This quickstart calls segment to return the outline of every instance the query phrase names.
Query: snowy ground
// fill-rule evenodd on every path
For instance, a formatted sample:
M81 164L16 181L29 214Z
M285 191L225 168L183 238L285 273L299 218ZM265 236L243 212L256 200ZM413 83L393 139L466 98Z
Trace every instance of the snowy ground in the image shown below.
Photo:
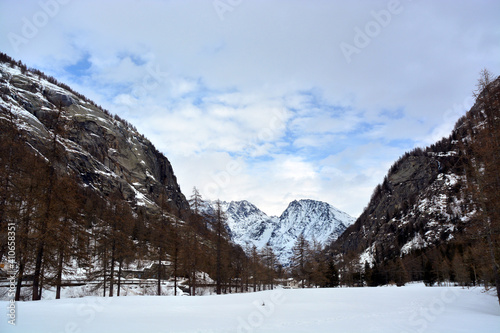
M299 332L315 333L324 332L396 332L400 333L447 332L500 332L500 308L495 297L481 289L462 289L458 287L438 287L428 288L419 283L404 287L313 289L297 290L283 289L254 293L216 296L184 297L133 296L114 298L91 297L33 302L17 302L17 326L9 325L5 315L0 322L0 332L27 332L32 333L81 332L118 332L122 333L133 332L166 332L170 333L185 332L211 333L218 332L284 332L288 333ZM0 307L6 310L8 302L2 301Z

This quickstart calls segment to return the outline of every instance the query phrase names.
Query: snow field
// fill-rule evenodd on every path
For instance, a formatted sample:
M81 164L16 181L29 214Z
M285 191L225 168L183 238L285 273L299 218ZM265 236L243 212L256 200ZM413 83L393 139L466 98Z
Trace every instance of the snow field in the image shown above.
M33 302L17 302L17 326L8 325L6 315L0 322L0 332L61 333L136 332L195 333L254 332L285 333L358 332L436 333L451 332L500 332L500 309L497 299L480 288L464 289L457 287L426 287L422 284L414 284L404 287L305 289L294 290L280 289L255 293L194 297L133 296L114 298L91 297ZM2 301L0 306L6 310L8 302Z

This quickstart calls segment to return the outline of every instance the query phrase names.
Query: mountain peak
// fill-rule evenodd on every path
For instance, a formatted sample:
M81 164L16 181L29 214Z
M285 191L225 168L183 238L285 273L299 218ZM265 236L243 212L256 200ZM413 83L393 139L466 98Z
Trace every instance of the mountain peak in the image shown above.
M226 214L230 234L234 242L243 246L254 245L258 248L263 248L266 244L270 244L275 252L279 261L286 265L288 264L291 256L291 250L297 238L302 234L309 241L316 240L323 245L336 239L355 219L325 202L308 199L301 199L291 201L285 211L278 217L270 217L247 200L224 202L222 207Z

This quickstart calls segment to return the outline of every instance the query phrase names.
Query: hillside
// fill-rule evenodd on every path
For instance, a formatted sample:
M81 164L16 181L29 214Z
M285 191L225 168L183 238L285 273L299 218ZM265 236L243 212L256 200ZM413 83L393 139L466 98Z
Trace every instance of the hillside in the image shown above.
M358 272L353 279L364 279L370 284L383 284L392 281L399 283L411 280L426 280L431 284L437 281L456 281L464 284L495 283L495 269L489 260L494 256L498 259L499 239L498 216L498 197L499 189L498 175L499 147L498 143L500 110L500 77L481 87L475 104L467 114L459 120L450 136L424 149L417 148L401 157L390 169L382 184L377 186L368 205L361 215L331 246L330 252L338 258L341 253L342 265L348 265L352 272Z
M192 213L187 200L181 191L169 161L154 145L125 120L111 114L69 87L35 69L27 69L25 65L1 53L0 60L0 276L5 282L10 273L15 275L15 300L40 300L48 289L56 287L56 298L61 297L61 287L69 283L88 284L91 294L119 295L124 277L145 278L151 290L160 295L166 280L172 280L174 294L182 282L184 290L195 296L197 284L210 285L217 279L217 286L224 285L224 290L243 287L243 265L247 259L242 249L229 243L227 238L220 238ZM8 227L15 230L15 251L8 251L14 247L9 240ZM236 286L229 284L237 275L241 283ZM219 265L223 265L223 276ZM217 255L223 251L224 257Z
M137 205L153 208L158 201L161 193L165 190L173 211L179 216L189 209L188 203L181 192L171 165L167 158L162 154L143 136L137 132L133 126L97 106L86 98L71 91L46 78L40 73L35 73L7 63L0 63L0 87L1 97L0 101L2 125L5 129L9 121L13 121L33 150L45 157L49 154L50 143L57 134L55 149L64 151L57 163L56 168L61 169L66 168L79 177L81 182L105 196L115 191L119 190L127 201Z

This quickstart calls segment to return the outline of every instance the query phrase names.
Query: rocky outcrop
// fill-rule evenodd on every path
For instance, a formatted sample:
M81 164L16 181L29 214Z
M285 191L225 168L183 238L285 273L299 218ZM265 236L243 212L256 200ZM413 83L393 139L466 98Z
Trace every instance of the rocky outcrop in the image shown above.
M58 164L60 170L70 169L80 178L81 182L106 196L113 192L120 192L129 203L135 206L145 206L150 209L156 209L160 194L166 193L172 212L181 215L190 210L187 201L181 192L171 165L167 158L154 147L152 143L139 133L128 123L104 110L82 96L49 81L45 78L28 71L22 71L15 66L2 63L0 67L0 103L3 107L0 117L6 120L14 118L17 125L26 135L27 140L32 147L42 154L47 156L48 143L57 135L57 143L65 152L61 158L54 162Z
M350 258L359 258L361 265L364 261L373 262L381 262L398 258L414 251L446 244L457 236L459 232L466 230L467 223L474 217L475 209L467 192L467 178L465 174L465 142L473 139L465 129L470 127L465 116L459 121L450 136L424 149L417 148L401 157L390 169L382 184L376 186L369 203L361 215L332 245L330 249L333 253L348 254ZM477 115L481 118L482 106L477 102L468 113ZM491 86L500 89L500 78Z

